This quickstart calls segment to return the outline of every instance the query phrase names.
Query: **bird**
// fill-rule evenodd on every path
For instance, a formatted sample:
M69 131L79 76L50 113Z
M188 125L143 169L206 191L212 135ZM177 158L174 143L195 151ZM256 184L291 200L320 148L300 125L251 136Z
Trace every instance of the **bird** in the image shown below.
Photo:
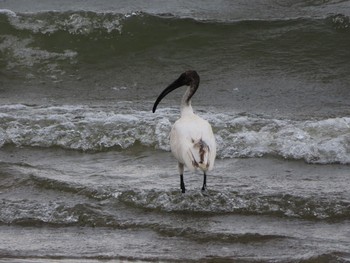
M181 115L179 119L172 126L170 134L170 147L172 153L178 162L178 169L180 177L180 186L182 193L186 192L183 174L184 174L184 165L192 172L198 170L203 172L203 181L202 192L205 192L207 188L206 182L207 176L207 172L213 169L216 156L216 143L214 134L211 126L207 120L205 120L194 113L191 104L191 99L196 92L199 86L200 78L198 74L195 70L188 70L180 75L176 80L163 90L156 100L153 107L153 114L156 110L158 105L164 97L172 91L183 86L188 86L182 98L180 107Z

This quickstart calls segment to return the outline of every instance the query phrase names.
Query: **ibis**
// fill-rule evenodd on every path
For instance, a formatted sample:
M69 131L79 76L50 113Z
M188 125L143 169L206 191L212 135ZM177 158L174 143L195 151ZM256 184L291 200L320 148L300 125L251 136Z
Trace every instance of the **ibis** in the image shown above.
M172 91L183 86L188 86L182 98L181 105L181 116L173 125L170 134L170 144L172 153L178 161L178 169L180 176L180 187L183 194L186 191L183 174L185 165L191 172L198 170L203 172L203 182L202 191L205 191L207 187L206 182L207 172L212 170L213 168L216 155L216 144L211 125L205 120L194 113L191 104L191 99L198 89L200 80L198 73L192 69L181 74L176 80L163 90L156 100L153 107L153 114L156 110L158 105L164 97Z

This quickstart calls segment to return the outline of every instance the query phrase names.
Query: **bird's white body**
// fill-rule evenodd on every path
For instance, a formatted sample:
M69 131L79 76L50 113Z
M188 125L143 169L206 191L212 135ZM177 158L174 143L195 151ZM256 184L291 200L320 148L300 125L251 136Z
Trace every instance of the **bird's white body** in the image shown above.
M215 138L210 125L207 121L194 114L191 106L186 107L182 107L181 114L181 118L176 121L173 126L170 135L170 141L171 151L179 163L183 164L191 171L199 169L205 172L213 169L216 153L216 147ZM201 147L197 144L201 141L204 142L208 147L203 149L202 147L203 154L201 154Z

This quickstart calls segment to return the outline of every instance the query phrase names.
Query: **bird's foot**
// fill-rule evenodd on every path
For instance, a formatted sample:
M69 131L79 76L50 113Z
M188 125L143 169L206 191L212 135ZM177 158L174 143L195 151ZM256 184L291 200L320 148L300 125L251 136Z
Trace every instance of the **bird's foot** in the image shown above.
M184 185L181 185L181 192L184 193L186 192L186 189Z

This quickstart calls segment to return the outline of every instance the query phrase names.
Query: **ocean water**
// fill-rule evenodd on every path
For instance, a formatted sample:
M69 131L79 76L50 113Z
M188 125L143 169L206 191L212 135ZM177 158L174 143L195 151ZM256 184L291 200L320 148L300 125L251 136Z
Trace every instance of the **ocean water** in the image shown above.
M272 1L108 1L0 0L0 262L337 262L350 262L350 1ZM179 105L184 89L179 89L166 97L153 115L152 106L159 93L183 72L194 68L201 77L200 86L192 101L195 112L209 121L213 128L217 143L217 158L214 170L207 176L208 192L201 194L202 175L185 171L186 194L181 194L176 161L170 152L169 135L172 123L179 117Z

